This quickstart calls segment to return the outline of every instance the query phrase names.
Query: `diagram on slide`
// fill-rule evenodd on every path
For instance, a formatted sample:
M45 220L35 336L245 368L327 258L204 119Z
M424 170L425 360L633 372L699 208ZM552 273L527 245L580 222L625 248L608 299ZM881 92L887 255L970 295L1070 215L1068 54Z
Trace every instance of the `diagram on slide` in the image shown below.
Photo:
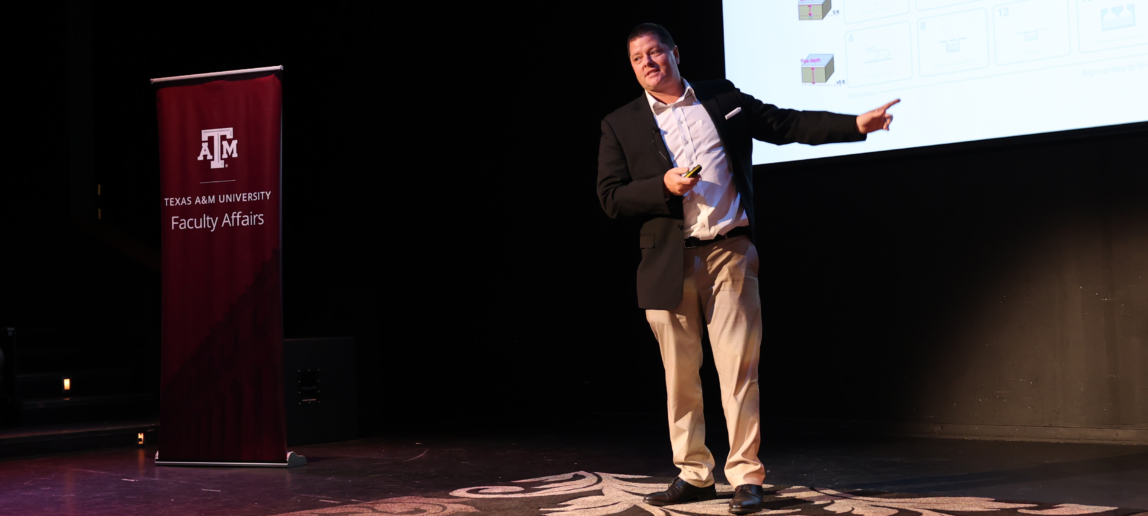
M1145 0L1076 0L1080 52L1090 52L1137 45L1148 44L1148 22L1137 20L1138 10L1141 15L1148 4Z
M867 56L863 62L866 64L870 64L893 59L891 58L892 54L890 50L874 46L865 49Z
M1135 14L1135 4L1129 4L1126 6L1115 6L1111 8L1101 8L1101 26L1102 30L1111 30L1123 28L1134 27L1136 23Z
M965 3L973 2L978 0L916 0L916 7L918 11L922 11L932 9Z
M848 32L845 36L846 52L845 59L849 86L854 87L909 79L912 75L912 68L910 56L910 39L911 25L905 22Z
M998 65L1009 64L1068 55L1070 51L1068 0L1024 0L1022 1L996 5L992 12L995 42L995 60Z
M918 19L918 50L920 75L925 76L937 75L988 67L989 64L988 43L987 11L983 8L926 18Z
M952 53L960 51L960 41L967 39L963 37L959 37L941 41L945 48L945 53Z
M834 57L832 54L811 54L806 58L802 60L802 83L823 84L827 82L834 72L834 65L833 61Z
M876 19L907 14L910 9L909 0L851 0L841 9L847 24L863 22Z
M829 13L832 8L831 4L831 0L798 0L799 20L822 20Z

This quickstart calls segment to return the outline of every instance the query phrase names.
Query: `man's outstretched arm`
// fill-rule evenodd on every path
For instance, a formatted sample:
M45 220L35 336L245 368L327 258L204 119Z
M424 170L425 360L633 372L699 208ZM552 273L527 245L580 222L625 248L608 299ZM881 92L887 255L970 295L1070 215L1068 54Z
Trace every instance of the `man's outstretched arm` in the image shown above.
M868 133L878 130L888 130L893 116L887 111L897 100L858 116L819 111L803 111L784 109L763 102L747 94L739 92L750 118L751 127L751 136L755 139L775 144L800 143L814 145L865 140Z

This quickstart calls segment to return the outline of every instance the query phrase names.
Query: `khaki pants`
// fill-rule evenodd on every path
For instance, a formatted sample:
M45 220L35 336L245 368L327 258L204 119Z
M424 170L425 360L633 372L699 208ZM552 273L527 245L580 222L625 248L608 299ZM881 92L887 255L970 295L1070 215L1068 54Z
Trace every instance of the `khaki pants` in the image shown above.
M760 442L760 420L758 374L762 323L758 279L759 260L756 249L747 236L739 236L705 246L685 249L683 298L674 310L647 310L647 319L659 343L665 370L670 435L674 461L681 471L680 478L695 486L704 487L713 484L714 459L705 442L702 389L699 371L702 364L702 323L706 324L720 382L723 408L729 436L730 452L725 465L725 475L730 485L763 484L766 472L757 456Z

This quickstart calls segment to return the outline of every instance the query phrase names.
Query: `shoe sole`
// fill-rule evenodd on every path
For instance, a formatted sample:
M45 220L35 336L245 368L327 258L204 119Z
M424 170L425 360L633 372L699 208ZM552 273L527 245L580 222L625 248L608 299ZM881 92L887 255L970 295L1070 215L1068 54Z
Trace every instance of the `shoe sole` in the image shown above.
M659 503L643 502L649 505L661 507L662 506L676 505L697 502L712 500L717 498L716 491L712 492L701 492L689 499L670 503Z
M735 509L731 508L729 512L732 514L737 515L751 514L760 511L764 509L764 507L760 506L755 508L743 508Z

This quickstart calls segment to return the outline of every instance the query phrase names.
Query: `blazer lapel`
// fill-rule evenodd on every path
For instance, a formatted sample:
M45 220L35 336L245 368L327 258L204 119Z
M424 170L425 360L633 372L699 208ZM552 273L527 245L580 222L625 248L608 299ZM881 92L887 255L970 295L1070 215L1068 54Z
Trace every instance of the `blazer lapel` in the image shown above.
M726 148L728 153L728 132L724 115L715 97L709 95L709 92L704 90L700 91L695 87L695 94L709 115L715 127L722 142L723 148Z
M745 195L751 191L751 185L747 184L746 171L741 169L741 161L732 157L729 145L729 128L723 112L725 110L719 104L715 96L711 95L708 89L699 90L696 85L694 88L695 94L711 118L726 153L727 159L738 190ZM730 105L724 108L731 108Z

